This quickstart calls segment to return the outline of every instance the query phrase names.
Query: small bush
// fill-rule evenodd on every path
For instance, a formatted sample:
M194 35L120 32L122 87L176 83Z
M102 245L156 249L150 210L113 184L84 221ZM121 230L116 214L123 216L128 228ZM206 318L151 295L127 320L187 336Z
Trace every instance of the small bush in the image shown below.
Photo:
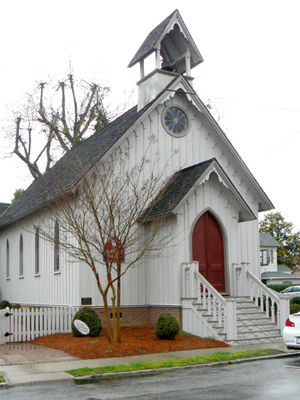
M9 308L11 309L12 307L11 303L9 301L5 300L4 300L0 302L0 309L4 309L8 307Z
M300 306L300 297L296 297L294 298L293 298L290 300L290 304L299 304Z
M12 307L12 309L20 309L21 307L21 305L19 304L13 304Z
M300 304L291 304L290 307L290 314L294 314L299 312L300 310Z
M98 315L95 310L90 307L85 307L81 309L75 314L75 315L73 319L72 326L72 332L74 337L79 337L86 336L86 335L81 334L74 325L74 320L78 319L85 323L89 328L90 332L87 336L92 336L96 336L100 335L102 328L101 321Z
M171 314L171 313L165 312L161 314L160 315L156 323L155 332L158 339L165 340L163 339L171 340L178 334L180 329L179 324L175 317Z
M295 285L291 283L289 284L273 284L267 285L267 287L274 290L275 291L280 293L282 291L288 287Z

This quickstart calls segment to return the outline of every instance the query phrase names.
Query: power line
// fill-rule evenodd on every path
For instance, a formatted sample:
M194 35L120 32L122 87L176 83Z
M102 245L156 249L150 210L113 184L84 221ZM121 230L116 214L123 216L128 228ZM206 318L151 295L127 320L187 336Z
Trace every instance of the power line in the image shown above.
M225 98L221 97L211 96L211 98L222 100L235 102L239 103L248 104L256 106L269 108L282 110L294 112L300 112L300 110L291 109L289 108L279 107L267 105L250 102L238 100Z
M300 133L300 130L298 131L294 134L276 146L270 150L263 154L259 156L259 157L255 160L260 159L268 154L272 152L283 145L284 144Z

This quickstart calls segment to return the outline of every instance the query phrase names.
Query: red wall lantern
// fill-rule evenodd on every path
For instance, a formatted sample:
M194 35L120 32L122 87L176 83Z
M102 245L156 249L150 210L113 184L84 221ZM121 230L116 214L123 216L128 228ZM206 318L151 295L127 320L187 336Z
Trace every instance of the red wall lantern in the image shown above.
M106 255L109 260L114 261L124 261L124 249L122 244L118 238L114 237L110 238L112 239L109 239L106 245Z

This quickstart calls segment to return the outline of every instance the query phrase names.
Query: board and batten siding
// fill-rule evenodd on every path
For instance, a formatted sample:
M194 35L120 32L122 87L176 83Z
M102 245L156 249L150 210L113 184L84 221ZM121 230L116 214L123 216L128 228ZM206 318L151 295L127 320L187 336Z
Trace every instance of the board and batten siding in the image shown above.
M128 146L131 148L131 165L135 165L142 157L146 155L150 161L156 160L156 171L163 171L164 177L167 178L180 169L205 161L212 158L216 158L222 167L246 201L256 216L258 208L258 201L255 197L253 185L241 168L233 154L220 138L214 127L210 124L205 115L199 112L192 103L187 100L185 96L176 94L175 96L169 99L164 103L156 106L149 115L145 115L144 119L140 123L133 127L126 140L122 139L119 144L121 149ZM190 121L190 128L188 132L185 136L178 138L168 134L162 126L162 115L164 108L171 105L178 106L184 109L188 113ZM149 137L152 135L156 136L157 141L149 146Z
M121 281L121 304L126 306L141 305L145 305L145 264L142 260L133 267L129 268L122 278ZM88 265L81 263L79 271L80 290L79 288L80 298L91 298L93 306L103 306L103 300L96 284L96 281L92 271ZM104 289L107 283L106 272L106 266L97 262L96 267L100 277L100 281ZM111 304L111 300L112 294L110 290L107 297L109 306ZM126 252L125 255L125 260L122 264L123 270L128 265L126 259Z
M238 221L238 209L236 205L228 195L227 191L214 173L212 173L209 180L196 188L177 210L177 217L173 227L174 239L164 251L162 255L155 260L149 259L147 268L148 304L162 304L177 305L181 303L180 293L181 283L181 263L193 261L192 250L192 235L194 226L201 215L206 211L211 212L219 223L223 235L224 247L225 283L227 292L234 295L246 292L246 281L236 281L235 266L246 267L252 272L256 270L256 265L260 265L256 259L257 246L255 242L256 237L255 232L257 228L256 221L240 223ZM242 232L243 240L241 240L241 225L247 228Z
M78 304L78 265L68 262L68 258L61 249L60 252L60 268L59 272L54 272L54 246L40 237L39 242L39 274L35 274L35 232L34 225L38 223L40 217L37 216L33 218L20 221L20 223L2 230L0 237L0 287L2 294L2 298L14 303L19 303L25 305L36 305L40 306L51 305L62 305L66 306L71 305ZM23 277L19 276L19 242L20 234L23 234ZM10 255L9 253L10 273L8 280L6 276L6 244L7 240L9 241ZM52 220L48 223L52 225L54 230L54 224Z
M210 210L220 223L224 235L226 283L228 289L243 294L243 284L236 281L233 263L249 270L260 278L259 256L258 221L238 223L237 205L227 195L221 183L211 174L210 179L196 189L194 195L177 210L177 216L168 227L164 228L167 234L172 230L172 244L155 258L145 258L133 268L129 270L122 279L122 305L140 305L149 304L176 305L180 304L180 263L192 261L191 238L193 227L203 210ZM220 138L219 134L209 120L182 94L176 94L155 107L130 129L127 135L121 138L116 144L122 150L129 149L131 158L128 164L128 168L137 164L143 156L150 160L149 166L143 171L145 179L154 162L154 172L162 173L164 180L179 170L215 157L255 215L258 216L258 202L256 189L240 165L234 154ZM71 263L61 250L60 261L60 274L54 274L54 248L50 243L40 240L40 276L35 277L35 237L32 227L32 218L37 225L39 216L32 216L20 224L0 231L0 286L2 297L13 302L44 305L79 305L82 297L92 297L93 305L102 305L102 300L91 272L87 266L82 263ZM162 126L162 114L165 107L171 105L182 107L189 116L190 127L188 133L180 139L168 134ZM24 242L24 278L19 279L19 236L22 231ZM10 279L6 281L6 241L8 237L10 245ZM103 268L99 266L101 277L105 275ZM150 136L155 136L156 140L149 140ZM104 158L109 157L109 153Z

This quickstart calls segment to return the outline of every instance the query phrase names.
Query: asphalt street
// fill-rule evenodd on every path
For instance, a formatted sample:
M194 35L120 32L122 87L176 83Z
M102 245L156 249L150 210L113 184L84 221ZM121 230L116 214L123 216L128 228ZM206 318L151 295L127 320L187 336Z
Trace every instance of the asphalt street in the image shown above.
M234 364L218 367L208 367L185 369L175 372L159 374L151 376L143 376L108 380L82 385L76 385L72 383L43 384L32 386L18 386L0 390L0 400L14 400L18 399L27 400L41 399L46 400L52 399L95 400L121 399L132 400L146 399L151 400L158 399L171 400L199 400L236 400L261 399L266 400L270 399L275 400L291 398L298 398L300 387L300 357L285 358Z

